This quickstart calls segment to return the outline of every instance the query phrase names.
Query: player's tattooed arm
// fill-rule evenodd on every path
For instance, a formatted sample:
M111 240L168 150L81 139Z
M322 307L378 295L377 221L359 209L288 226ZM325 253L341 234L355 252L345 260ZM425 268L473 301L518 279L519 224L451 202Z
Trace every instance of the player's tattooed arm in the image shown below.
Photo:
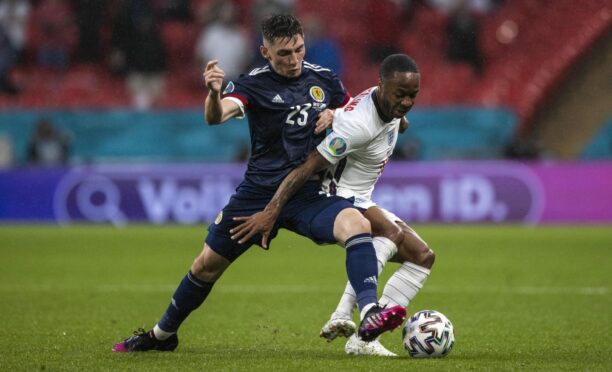
M235 217L234 221L241 221L241 224L230 230L233 240L237 239L242 244L248 241L257 234L262 234L261 246L267 249L269 236L282 209L292 197L315 173L324 169L329 166L329 162L315 149L309 155L306 161L301 165L295 169L285 178L264 210L256 213L249 217Z
M330 164L319 152L318 150L313 150L309 155L306 161L301 165L295 169L284 179L271 200L266 207L266 210L270 210L279 215L281 210L288 201L313 175L329 166Z
M319 134L332 127L333 118L335 110L327 109L326 109L319 113L319 115L317 121L315 125L315 129L314 133Z

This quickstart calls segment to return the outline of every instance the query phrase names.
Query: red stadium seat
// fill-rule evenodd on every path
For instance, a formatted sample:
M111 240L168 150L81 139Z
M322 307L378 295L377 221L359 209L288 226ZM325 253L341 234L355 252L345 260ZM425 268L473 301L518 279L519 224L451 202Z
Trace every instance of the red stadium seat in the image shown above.
M483 76L477 78L467 65L448 63L445 59L446 39L445 32L446 16L417 1L413 15L397 32L401 34L399 48L415 58L421 67L423 83L418 105L472 104L490 106L508 106L517 110L525 123L568 70L593 43L612 28L612 8L608 0L515 0L505 2L494 13L481 17L481 45L485 60ZM130 103L123 80L110 76L103 64L95 66L76 65L64 73L43 70L31 64L19 67L11 74L23 91L16 99L0 94L0 107L22 108L39 107L129 107ZM341 44L345 68L344 81L350 92L356 94L376 82L378 67L367 60L368 47L374 43L367 19L370 14L369 1L339 0L297 0L296 5L297 14L317 13L326 23L328 30ZM161 102L162 107L200 107L204 93L200 73L193 60L193 51L201 26L193 22L167 22L162 25L162 36L168 48L170 58L166 98ZM35 24L31 24L28 51L35 47L40 33ZM515 36L501 41L497 31L503 24L505 33L501 37ZM252 6L253 0L239 0L239 6ZM248 23L250 12L242 11L243 22ZM199 0L192 3L195 8L210 0ZM32 61L31 55L26 54L26 60Z

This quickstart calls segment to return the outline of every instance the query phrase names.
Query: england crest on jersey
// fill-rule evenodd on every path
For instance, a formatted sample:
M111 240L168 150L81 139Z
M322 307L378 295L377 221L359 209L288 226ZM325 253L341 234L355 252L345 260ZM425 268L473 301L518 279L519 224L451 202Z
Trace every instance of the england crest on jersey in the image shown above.
M392 130L388 132L388 145L391 146L392 146L393 143L395 138L395 130Z

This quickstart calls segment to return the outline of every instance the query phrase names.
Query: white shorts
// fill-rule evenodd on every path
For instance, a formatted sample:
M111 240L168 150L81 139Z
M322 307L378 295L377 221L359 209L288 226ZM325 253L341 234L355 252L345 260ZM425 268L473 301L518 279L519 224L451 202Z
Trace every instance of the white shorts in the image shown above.
M387 218L395 222L398 221L402 221L400 218L393 213L379 206L374 202L370 199L371 200L363 201L364 200L356 201L354 204L355 207L360 208L366 210L372 207L378 207L383 213Z

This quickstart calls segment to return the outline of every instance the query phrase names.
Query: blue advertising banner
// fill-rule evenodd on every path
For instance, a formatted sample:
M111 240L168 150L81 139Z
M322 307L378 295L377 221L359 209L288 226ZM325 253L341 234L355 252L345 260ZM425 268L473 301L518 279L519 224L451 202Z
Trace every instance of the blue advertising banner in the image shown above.
M430 162L425 163L393 162L387 166L374 192L373 198L375 202L408 222L439 222L482 223L501 222L546 223L555 222L612 223L612 162L541 164L527 164L508 162ZM242 179L245 168L244 164L206 164L202 165L169 165L147 166L124 165L79 167L66 169L41 169L27 168L0 172L0 222L52 222L63 224L76 222L109 223L119 225L130 223L168 223L191 224L212 222L227 202Z

